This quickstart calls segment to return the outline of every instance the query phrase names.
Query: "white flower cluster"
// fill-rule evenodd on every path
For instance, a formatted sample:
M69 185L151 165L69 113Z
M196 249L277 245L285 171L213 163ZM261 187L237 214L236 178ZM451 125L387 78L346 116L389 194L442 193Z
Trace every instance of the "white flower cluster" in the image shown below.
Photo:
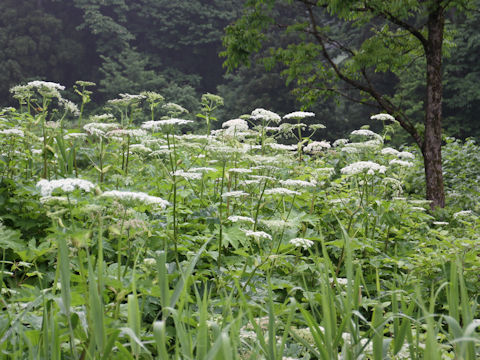
M147 135L146 131L142 129L117 129L110 131L105 135L108 137L113 136L117 137L124 136L128 136L132 137L137 138L143 137Z
M172 174L173 176L182 177L185 179L190 180L201 179L202 177L202 173L190 171L186 172L186 171L179 169L181 170L177 170L173 173Z
M108 99L108 103L116 105L126 105L132 102L136 101L140 101L146 98L144 95L134 95L126 93L122 93L118 95L120 96L120 98L109 100Z
M89 118L91 122L100 123L104 122L113 121L115 118L113 114L109 113L105 113L103 114L90 116L90 118Z
M468 217L475 216L473 212L470 210L462 210L464 211L460 211L453 214L453 218L455 219L463 217Z
M315 187L316 185L316 181L312 181L312 182L301 180L288 179L286 180L280 180L280 183L284 186L289 186L308 187Z
M278 187L276 188L267 189L263 192L267 195L301 195L301 193L300 192L291 190L286 188Z
M160 207L163 209L170 204L169 202L159 197L151 196L147 194L142 192L121 191L115 190L107 191L102 194L101 197L113 198L119 201L126 202L135 202L142 203L148 205L155 205Z
M314 169L314 174L315 172L316 176L330 176L334 174L335 174L335 169L331 167L323 167L325 168L320 168Z
M146 145L140 144L131 144L129 147L129 151L139 153L148 153L152 152L152 149L145 146Z
M354 175L365 172L370 175L372 175L376 172L385 173L387 168L372 161L360 161L351 164L341 169L341 173L345 175Z
M263 128L265 129L263 130L273 132L277 132L281 130L281 127L275 127L267 126Z
M389 155L398 156L399 152L399 151L390 147L386 147L382 149L381 152L382 155Z
M406 151L402 151L397 154L398 158L404 160L411 160L415 159L415 158L414 154L411 153Z
M59 100L60 105L65 109L65 111L69 112L73 115L75 116L79 116L80 115L80 111L77 105L74 103L68 100L62 98L62 99Z
M370 137L378 138L380 135L370 130L366 129L359 129L351 132L351 135L355 135L359 136Z
M301 119L309 117L314 117L316 113L310 112L297 111L285 115L283 118L284 119Z
M244 230L246 236L253 237L258 240L261 238L272 240L272 236L271 235L267 233L262 231L258 231Z
M291 145L287 145L275 143L268 143L267 145L271 148L275 150L279 150L290 151L295 150L297 149L297 145L293 144Z
M271 111L263 109L264 108L258 108L254 110L253 110L251 114L251 118L254 120L264 120L268 122L271 121L275 123L279 123L281 121L281 117L277 114Z
M248 222L253 224L256 222L251 217L241 216L229 216L228 219L229 221L234 222Z
M248 124L245 120L241 119L232 119L227 121L222 124L222 128L226 128L231 129L234 131L246 131L249 129Z
M54 190L59 189L63 190L65 192L71 192L78 188L84 190L85 192L89 192L96 186L89 181L81 179L73 178L65 178L67 179L49 180L43 179L39 181L35 186L40 189L41 197L51 196Z
M155 120L144 122L141 127L142 128L148 130L156 131L160 128L162 128L168 126L174 126L179 125L177 126L188 124L193 122L192 120L188 120L173 118L170 119L162 120L155 121Z
M319 124L310 124L309 127L310 130L315 130L322 129L326 128L326 126L322 124L318 123Z
M24 85L17 85L10 89L10 92L14 94L14 98L25 98L33 96L33 91L37 90L42 96L49 97L55 97L61 100L60 90L64 90L65 87L57 83L41 81L32 81Z
M231 191L229 192L223 193L222 196L224 198L228 198L232 197L235 198L244 196L248 196L249 194L243 191Z
M379 114L372 115L370 119L372 120L387 121L396 121L394 117L389 114L385 113L379 113Z
M165 104L161 107L164 109L168 112L171 112L179 114L182 113L188 113L189 111L180 105L177 104L172 102L169 102Z
M100 137L104 137L108 131L116 128L120 126L119 125L118 123L91 123L84 125L84 129L88 134Z
M40 89L45 88L50 90L51 91L55 91L65 90L65 86L53 82L39 81L38 80L34 81L28 82L26 86L32 88Z
M67 140L75 139L80 138L80 139L83 138L87 137L87 134L83 133L68 133L64 135L64 139Z
M335 147L347 144L350 141L347 139L338 139L333 142L333 147Z
M15 128L12 128L8 129L0 130L0 134L6 135L9 136L15 136L23 138L24 137L24 133L22 130Z
M324 149L328 149L332 147L331 146L329 142L325 141L313 141L303 148L306 153L314 154L318 153L324 150Z
M303 238L293 238L295 239L291 239L289 242L296 247L302 247L305 249L309 249L314 243L313 241Z

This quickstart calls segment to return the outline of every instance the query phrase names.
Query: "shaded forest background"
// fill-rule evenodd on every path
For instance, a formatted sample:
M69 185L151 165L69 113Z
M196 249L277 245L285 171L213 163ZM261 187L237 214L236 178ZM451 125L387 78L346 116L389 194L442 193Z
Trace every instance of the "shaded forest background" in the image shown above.
M189 109L191 118L199 111L201 95L206 92L215 93L225 98L225 106L218 111L217 118L222 122L261 107L273 110L281 114L297 110L302 106L293 93L295 84L287 84L278 65L266 72L264 64L253 61L251 68L242 67L232 73L227 74L218 55L222 48L222 38L225 27L239 17L243 9L241 0L197 0L183 1L161 0L1 0L0 8L0 105L15 105L8 91L12 86L34 80L56 81L71 90L71 100L78 100L72 88L76 80L94 81L97 85L87 111L94 113L99 105L121 93L138 93L144 90L159 92L168 101L173 101ZM447 25L452 34L448 41L454 44L444 62L444 127L446 135L461 138L480 136L480 123L477 118L480 107L480 12L465 15L449 14ZM367 123L370 115L377 111L337 98L328 98L305 108L317 114L316 121L326 124L327 130L321 136L327 139L342 137L346 133ZM394 93L403 92L405 101L411 110L411 116L422 117L422 88L425 79L412 78L406 87L399 88L394 79L385 74L384 85ZM273 45L282 43L282 38L273 33L270 41ZM342 31L342 24L332 24ZM368 35L358 33L358 39Z

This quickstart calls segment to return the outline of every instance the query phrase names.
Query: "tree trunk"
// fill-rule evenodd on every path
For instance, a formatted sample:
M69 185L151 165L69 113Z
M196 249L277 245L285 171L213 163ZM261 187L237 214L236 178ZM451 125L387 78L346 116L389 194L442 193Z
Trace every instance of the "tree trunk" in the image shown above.
M442 140L441 136L442 128L441 124L442 114L442 50L444 23L444 15L442 7L438 7L429 14L428 23L428 37L426 49L427 77L426 97L425 120L425 133L423 145L421 150L424 158L424 163L426 179L426 195L427 199L432 201L431 205L432 209L445 206L441 153L441 144Z

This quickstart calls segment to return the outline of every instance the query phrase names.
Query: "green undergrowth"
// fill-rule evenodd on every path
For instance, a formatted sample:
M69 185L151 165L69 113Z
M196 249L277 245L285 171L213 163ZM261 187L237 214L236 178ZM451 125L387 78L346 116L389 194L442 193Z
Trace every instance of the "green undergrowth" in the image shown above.
M411 151L390 148L387 141L397 129L394 121L385 120L381 135L363 128L332 144L311 139L325 131L319 123L308 127L300 121L313 113L295 112L283 117L260 108L209 133L215 110L223 99L207 93L202 99L204 113L194 121L180 106L165 103L159 94L124 95L106 104L105 112L85 119L75 106L62 101L58 84L38 82L15 88L20 107L3 109L0 124L1 155L0 160L0 246L2 259L0 265L0 359L474 359L478 357L479 325L476 295L479 291L478 204L469 182L478 172L461 164L476 158L476 143L448 140L444 150L445 172L449 207L432 213L428 202L417 196L422 185L421 159Z

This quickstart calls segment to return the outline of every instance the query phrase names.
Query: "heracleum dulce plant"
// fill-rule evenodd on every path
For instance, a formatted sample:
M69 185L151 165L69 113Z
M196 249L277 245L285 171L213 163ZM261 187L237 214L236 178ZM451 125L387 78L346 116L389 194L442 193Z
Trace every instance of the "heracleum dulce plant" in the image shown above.
M451 213L428 213L428 202L410 197L408 180L418 172L419 158L405 149L395 149L387 144L395 125L386 125L381 135L363 127L332 143L322 140L324 128L319 122L305 126L302 119L316 120L313 113L296 111L282 116L266 109L246 109L250 115L225 120L216 130L215 110L224 103L220 96L205 94L201 125L180 105L166 102L159 93L121 94L96 114L85 114L93 84L86 82L76 83L78 113L74 103L62 98L62 85L45 82L33 82L11 90L20 107L1 110L0 133L1 209L0 242L1 247L0 284L2 313L0 324L0 358L26 359L54 358L205 359L384 359L457 357L470 360L478 356L477 309L472 295L478 287L476 238L479 218L473 209L457 209ZM393 121L390 114L377 114L372 121Z

